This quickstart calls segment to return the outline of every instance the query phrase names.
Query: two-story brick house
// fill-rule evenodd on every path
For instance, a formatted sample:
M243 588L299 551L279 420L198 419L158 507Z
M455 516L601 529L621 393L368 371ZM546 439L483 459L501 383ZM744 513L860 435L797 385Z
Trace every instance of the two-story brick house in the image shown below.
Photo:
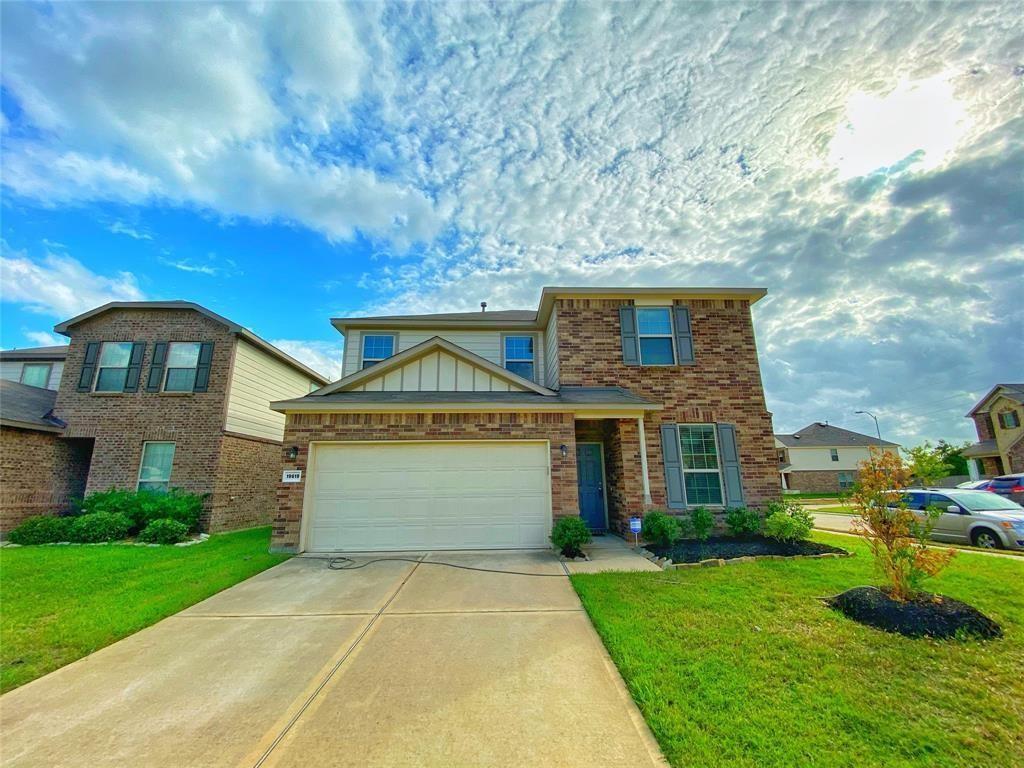
M972 477L992 477L1004 474L1024 472L1024 383L995 385L967 415L974 421L979 441L965 449L963 455L969 459Z
M657 507L677 512L702 504L721 512L729 506L758 506L780 495L770 413L765 406L750 309L765 291L742 288L544 288L538 309L338 319L331 321L346 339L342 379L305 396L271 404L287 417L283 450L288 479L280 483L272 544L278 550L303 551L544 547L554 518L580 514L594 530L624 530L629 517Z
M18 485L18 495L0 495L5 531L29 514L62 511L70 494L53 490L57 485L74 487L74 495L113 488L162 490L173 487L209 496L202 523L212 532L267 523L275 506L275 490L280 471L284 416L269 409L270 401L300 396L328 382L325 378L241 326L193 302L112 302L59 324L54 330L70 338L61 384L46 414L36 414L38 423L21 422L4 430L4 486ZM43 472L18 472L48 451L63 458Z

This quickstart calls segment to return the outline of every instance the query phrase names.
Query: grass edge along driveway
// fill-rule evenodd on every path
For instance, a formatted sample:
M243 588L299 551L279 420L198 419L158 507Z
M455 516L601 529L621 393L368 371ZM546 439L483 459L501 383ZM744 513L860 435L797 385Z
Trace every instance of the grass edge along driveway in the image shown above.
M724 567L649 573L573 575L572 581L593 623L672 766L724 765L751 766L827 765L832 766L963 766L1024 764L1024 607L1024 562L963 552L928 589L970 602L1003 625L1005 636L995 642L912 640L859 625L824 606L817 598L876 581L865 543L854 539L817 533L815 539L856 551L852 559L765 561Z
M270 527L263 527L211 536L205 543L189 547L83 546L40 546L0 549L0 691L6 692L104 647L281 562L289 556L268 554Z

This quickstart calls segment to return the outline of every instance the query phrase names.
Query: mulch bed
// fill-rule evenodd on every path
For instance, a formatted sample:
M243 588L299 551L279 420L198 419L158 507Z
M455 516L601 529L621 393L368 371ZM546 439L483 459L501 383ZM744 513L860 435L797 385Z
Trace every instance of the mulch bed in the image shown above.
M962 636L971 636L983 638L993 638L1002 636L1001 626L973 607L955 599L940 595L923 594L913 600L902 602L893 599L880 589L870 586L861 586L849 590L825 601L828 605L854 620L872 627L914 638L924 637L947 638Z
M659 557L668 557L675 563L694 563L711 559L720 559L727 560L741 557L775 555L780 556L818 555L831 553L846 555L846 550L812 541L783 542L763 537L755 537L742 539L729 537L712 537L704 542L693 540L681 540L669 547L662 547L649 545L645 548Z

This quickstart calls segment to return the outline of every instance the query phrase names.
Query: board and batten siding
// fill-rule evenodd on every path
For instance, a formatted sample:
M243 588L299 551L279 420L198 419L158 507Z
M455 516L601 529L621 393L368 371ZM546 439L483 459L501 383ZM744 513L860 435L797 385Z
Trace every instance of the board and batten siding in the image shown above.
M47 364L51 366L50 376L46 388L52 390L58 390L64 366L64 361L22 361L0 361L0 379L17 382L21 381L22 367L26 362L33 363Z
M485 370L444 352L437 351L423 356L385 374L371 379L350 391L386 391L423 392L446 391L469 392L495 392L526 391L521 387L513 384Z
M536 340L534 354L535 374L537 383L543 383L545 379L545 356L544 333L538 331L528 332L492 330L482 330L465 331L442 329L404 329L388 330L353 329L348 331L344 348L342 377L360 371L362 340L363 335L397 335L396 354L418 345L436 336L450 342L499 366L503 365L501 344L503 335L534 335Z
M305 396L315 382L307 376L245 341L239 338L236 346L234 363L229 391L225 431L278 441L282 441L286 416L269 409L269 402Z

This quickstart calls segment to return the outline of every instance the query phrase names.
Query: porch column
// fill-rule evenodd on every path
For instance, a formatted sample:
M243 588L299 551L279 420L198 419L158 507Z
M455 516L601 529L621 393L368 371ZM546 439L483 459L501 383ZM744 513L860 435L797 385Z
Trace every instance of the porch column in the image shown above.
M645 508L652 505L648 473L648 463L646 441L644 423L644 419L641 415L637 420L640 449L641 470L642 476L643 501Z
M977 460L970 458L966 461L969 474L970 480L975 481L980 480L980 474Z

